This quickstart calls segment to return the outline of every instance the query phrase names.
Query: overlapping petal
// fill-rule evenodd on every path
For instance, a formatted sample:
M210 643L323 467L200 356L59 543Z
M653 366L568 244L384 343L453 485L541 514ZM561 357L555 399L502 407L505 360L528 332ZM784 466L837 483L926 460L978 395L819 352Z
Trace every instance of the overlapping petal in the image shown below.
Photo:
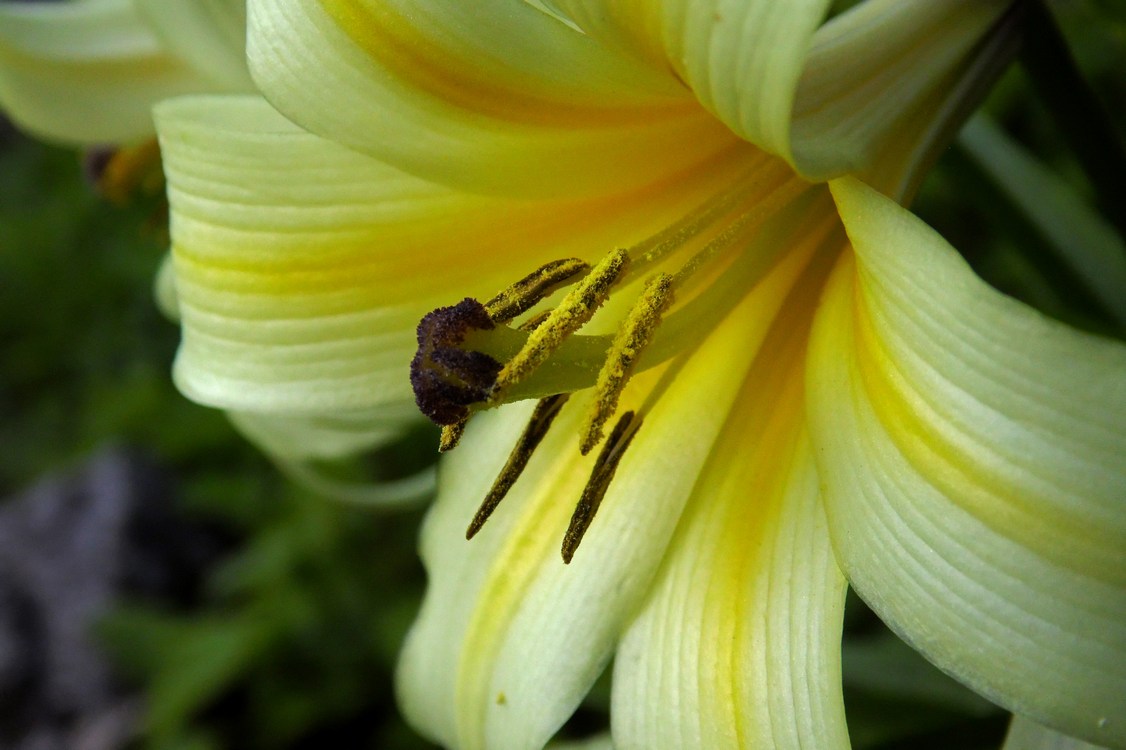
M986 287L939 237L898 206L853 180L834 182L834 194L857 255L842 262L818 313L808 373L810 421L836 548L848 579L882 617L928 658L991 699L1047 725L1098 744L1123 745L1126 734L1126 666L1126 516L1121 512L1126 484L1121 462L1126 450L1126 347L1057 324Z
M823 270L790 298L757 358L698 481L647 602L623 638L615 660L612 722L618 750L672 748L848 748L841 693L840 639L845 583L833 556L819 493L818 478L805 428L802 377L806 335Z
M554 4L575 20L578 25L607 44L634 51L643 50L653 66L669 66L703 105L741 137L785 158L789 155L790 116L795 94L812 40L828 11L830 0L804 0L782 3L766 0L664 0L621 2L603 0L556 0Z
M863 175L879 168L885 154L910 142L913 149L920 149L916 123L929 123L945 104L944 93L956 85L960 73L974 62L976 50L985 33L1011 4L1006 0L868 0L823 24L830 3L824 0L777 3L773 0L555 0L549 3L598 40L648 63L656 70L673 70L705 107L741 137L789 160L802 175L817 180L849 172ZM910 164L901 158L897 160L903 170Z
M999 22L1012 4L1007 0L869 0L830 20L813 35L789 116L788 151L797 170L810 179L820 180L848 173L879 182L879 187L894 197L904 193L897 180L885 180L882 171L891 168L910 173L924 162L932 149L949 141L950 116L959 123L965 106L977 99L962 87L975 81L991 81L994 76L982 74L981 68L1011 59L1006 42L1016 35L1010 32L988 37L986 31ZM948 112L952 92L960 106Z
M251 0L248 52L258 86L278 109L310 131L372 155L431 181L505 195L580 195L644 184L666 169L680 169L728 146L733 139L674 79L604 47L564 23L519 0L486 0L469 4L454 0Z
M214 92L253 92L254 86L247 69L245 50L246 26L246 0L132 0L139 14L149 25L164 47L212 82Z
M484 299L544 262L561 257L597 257L623 241L642 238L726 183L740 159L697 165L644 189L583 202L529 201L471 196L408 175L375 160L301 130L255 97L205 97L164 102L156 112L168 182L177 298L184 336L174 373L183 392L205 404L245 411L313 416L412 401L406 369L415 348L415 326L425 312L472 294Z
M67 3L0 3L0 106L20 126L47 139L79 144L129 142L152 134L151 106L160 99L185 93L213 90L215 84L165 49L134 7L131 0L79 0Z
M563 531L590 471L593 457L579 458L577 428L586 401L566 406L511 493L471 544L463 542L463 532L529 413L524 406L507 407L499 414L479 414L459 448L444 465L438 499L423 531L422 553L430 578L426 602L405 647L399 675L399 697L405 714L415 727L447 746L462 748L539 748L569 716L609 660L620 632L645 595L682 509L725 422L728 408L737 396L757 347L812 249L783 263L687 360L670 384L661 382L662 370L644 372L631 399L642 400L653 387L668 387L648 415L624 457L596 519L570 565L563 565L558 554Z

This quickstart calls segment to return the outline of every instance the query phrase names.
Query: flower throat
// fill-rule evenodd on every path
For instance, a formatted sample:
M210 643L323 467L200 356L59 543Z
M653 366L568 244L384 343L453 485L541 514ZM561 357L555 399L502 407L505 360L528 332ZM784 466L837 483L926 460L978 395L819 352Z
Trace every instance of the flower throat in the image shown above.
M775 160L760 154L752 169L656 234L626 249L614 250L593 265L572 257L547 263L484 302L469 298L426 314L418 326L418 349L411 365L411 381L420 410L443 428L439 448L443 452L456 446L472 413L518 400L539 399L530 420L466 531L467 540L479 531L519 477L572 392L592 388L593 396L579 430L579 451L584 456L602 445L562 541L562 561L569 563L591 523L621 461L655 398L652 393L640 409L619 412L620 399L634 374L690 352L773 266L786 245L778 231L809 211L822 195ZM643 282L634 302L617 322L614 335L578 335L613 293L637 281ZM553 308L536 313L533 308L565 287L567 291Z

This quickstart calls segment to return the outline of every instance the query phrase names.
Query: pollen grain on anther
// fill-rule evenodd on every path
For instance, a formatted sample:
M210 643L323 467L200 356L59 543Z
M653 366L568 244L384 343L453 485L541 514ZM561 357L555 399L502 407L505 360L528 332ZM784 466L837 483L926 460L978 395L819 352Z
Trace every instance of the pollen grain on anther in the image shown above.
M592 522L615 474L620 461L641 424L642 418L630 410L622 414L598 455L594 468L575 509L562 543L561 552L564 563L569 564Z
M621 394L633 373L639 357L648 345L661 322L664 312L673 302L674 292L672 275L661 273L649 279L643 291L619 329L596 381L594 401L581 430L580 452L586 456L602 438L604 425L616 410Z
M628 264L629 258L627 251L619 249L602 259L564 298L552 311L546 320L531 332L524 347L505 364L498 376L490 401L497 404L501 401L507 389L530 374L552 354L573 333L584 325L607 299L611 290Z
M528 423L467 529L465 539L471 539L481 528L517 480L527 465L532 455L544 437L558 413L569 398L569 394L565 393L543 398L538 402Z
M444 425L441 430L439 441L439 453L444 453L452 450L457 447L463 435L468 422L468 417L452 424Z
M590 271L590 265L578 258L567 258L549 262L508 287L486 302L484 306L490 317L495 323L504 323L527 311L556 290L575 281L577 277Z

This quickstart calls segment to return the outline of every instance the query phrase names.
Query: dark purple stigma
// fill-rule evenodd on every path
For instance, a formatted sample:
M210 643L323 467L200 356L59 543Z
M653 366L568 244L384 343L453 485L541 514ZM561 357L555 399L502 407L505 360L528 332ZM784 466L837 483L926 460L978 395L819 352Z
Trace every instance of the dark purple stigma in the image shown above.
M459 348L471 330L490 330L496 327L482 304L475 299L467 298L456 305L438 308L424 316L417 328L418 349L411 363L411 381L417 404L422 413L439 425L454 424L468 417L470 405L487 400L503 364L486 354Z

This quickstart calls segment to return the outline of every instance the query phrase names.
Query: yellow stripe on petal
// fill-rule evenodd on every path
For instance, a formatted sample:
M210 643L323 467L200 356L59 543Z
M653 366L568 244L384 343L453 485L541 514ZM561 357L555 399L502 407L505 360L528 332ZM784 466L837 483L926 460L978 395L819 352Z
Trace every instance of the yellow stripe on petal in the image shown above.
M526 4L509 0L381 3L353 0L295 3L280 0L251 1L248 54L257 83L277 109L312 132L377 157L428 180L473 190L512 196L578 196L632 188L677 171L730 147L735 138L704 112L676 82L595 43L565 24Z
M792 296L761 351L697 484L648 601L624 635L615 661L612 718L615 745L622 750L777 748L848 748L841 689L840 644L845 582L833 555L819 492L818 477L804 423L802 366L810 318L825 269Z
M246 411L300 415L371 409L381 404L413 400L406 371L416 348L415 327L426 312L472 295L485 299L543 263L559 257L597 257L616 245L641 240L719 189L739 167L738 157L721 168L708 162L640 191L581 202L507 200L465 194L410 176L380 162L300 130L260 99L244 97L199 97L166 102L156 110L169 188L176 289L184 336L175 371L178 384L191 397L214 406Z
M602 0L555 0L554 4L570 16L578 25L607 45L638 56L659 69L667 69L688 86L702 105L741 137L770 152L789 159L790 117L799 80L813 36L828 11L830 0L704 0L668 0L621 2Z
M711 113L742 138L789 161L802 176L817 181L847 173L880 178L880 186L899 196L913 188L911 172L927 158L934 142L944 142L949 113L974 98L973 78L990 81L994 70L978 58L993 56L1007 61L1007 48L982 45L1013 0L866 0L823 24L830 3L823 0L613 0L554 0L551 4L602 44L676 75Z
M560 545L567 522L589 476L594 455L579 455L579 428L587 400L575 397L565 406L508 496L471 542L464 542L464 531L526 421L530 410L519 405L475 416L462 443L443 466L438 500L423 530L422 555L431 579L422 611L406 645L398 676L400 704L411 724L446 746L470 749L540 748L567 718L607 664L622 628L645 594L685 502L721 428L759 342L814 248L798 248L688 359L643 421L620 465L590 529L569 566L560 560ZM639 374L623 408L637 408L668 367Z
M832 182L834 195L857 254L839 266L818 314L808 370L810 423L823 476L834 542L849 580L890 626L942 668L1005 707L1097 744L1126 744L1126 695L1126 490L1126 347L1057 324L988 288L940 238L898 206L854 180Z

